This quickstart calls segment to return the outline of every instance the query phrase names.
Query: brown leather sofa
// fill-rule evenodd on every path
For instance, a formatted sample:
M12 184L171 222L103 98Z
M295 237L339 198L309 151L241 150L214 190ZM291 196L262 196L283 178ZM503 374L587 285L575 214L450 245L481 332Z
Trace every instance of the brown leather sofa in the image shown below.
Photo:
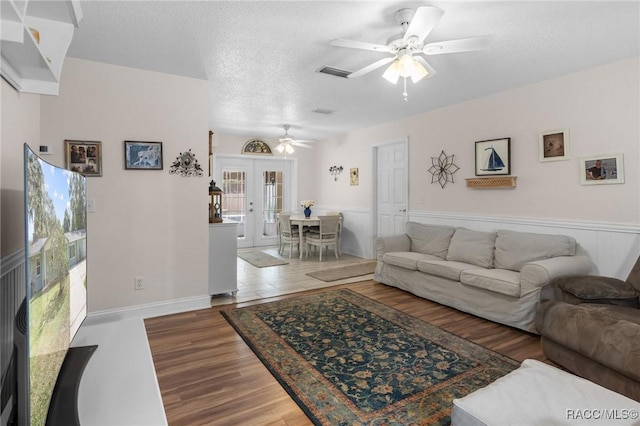
M541 336L543 351L547 357L561 366L574 373L607 388L636 400L640 400L640 259L638 258L626 281L600 276L573 276L558 278L550 282L541 290L539 303L536 315L536 326Z

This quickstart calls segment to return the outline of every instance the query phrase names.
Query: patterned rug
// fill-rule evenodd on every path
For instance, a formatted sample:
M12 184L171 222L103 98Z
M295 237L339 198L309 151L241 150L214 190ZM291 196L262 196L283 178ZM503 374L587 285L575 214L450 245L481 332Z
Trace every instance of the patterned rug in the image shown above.
M348 278L372 274L374 273L377 262L366 262L358 264L312 272L305 274L307 275L325 282L330 282Z
M341 289L221 312L314 423L318 425L397 424L449 425L453 400L485 386L518 367L518 362L444 331L437 327L349 290Z

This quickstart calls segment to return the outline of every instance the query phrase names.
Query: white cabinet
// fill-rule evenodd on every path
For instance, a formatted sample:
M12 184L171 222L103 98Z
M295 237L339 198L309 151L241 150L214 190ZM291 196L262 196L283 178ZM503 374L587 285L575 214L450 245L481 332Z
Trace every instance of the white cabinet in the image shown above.
M217 223L215 224L209 224L209 295L215 295L230 292L234 294L237 292L237 224L233 223Z
M78 0L35 1L31 0L0 0L0 50L1 54L0 71L3 78L19 91L38 94L57 95L62 66L73 36L74 31L82 17L82 11Z

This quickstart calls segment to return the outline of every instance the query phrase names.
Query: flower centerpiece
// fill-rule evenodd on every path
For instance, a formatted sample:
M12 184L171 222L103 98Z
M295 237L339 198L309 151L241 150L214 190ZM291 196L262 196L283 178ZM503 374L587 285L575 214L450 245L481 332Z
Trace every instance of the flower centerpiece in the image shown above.
M304 214L306 218L309 218L311 215L311 211L310 207L314 205L314 200L303 200L300 202L300 206L304 208Z

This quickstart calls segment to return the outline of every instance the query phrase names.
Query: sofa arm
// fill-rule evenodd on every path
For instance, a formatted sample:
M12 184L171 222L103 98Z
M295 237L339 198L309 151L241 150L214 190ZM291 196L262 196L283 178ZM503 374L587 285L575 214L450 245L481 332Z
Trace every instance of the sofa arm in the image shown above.
M382 261L382 257L384 253L391 252L406 252L410 251L411 245L411 241L409 237L405 234L400 234L398 235L389 236L381 237L377 237L375 240L376 257L378 261Z
M524 265L520 272L520 278L521 296L542 287L554 279L562 276L579 275L589 274L595 268L592 262L587 255L576 255L574 256L562 256L536 261L529 262Z

